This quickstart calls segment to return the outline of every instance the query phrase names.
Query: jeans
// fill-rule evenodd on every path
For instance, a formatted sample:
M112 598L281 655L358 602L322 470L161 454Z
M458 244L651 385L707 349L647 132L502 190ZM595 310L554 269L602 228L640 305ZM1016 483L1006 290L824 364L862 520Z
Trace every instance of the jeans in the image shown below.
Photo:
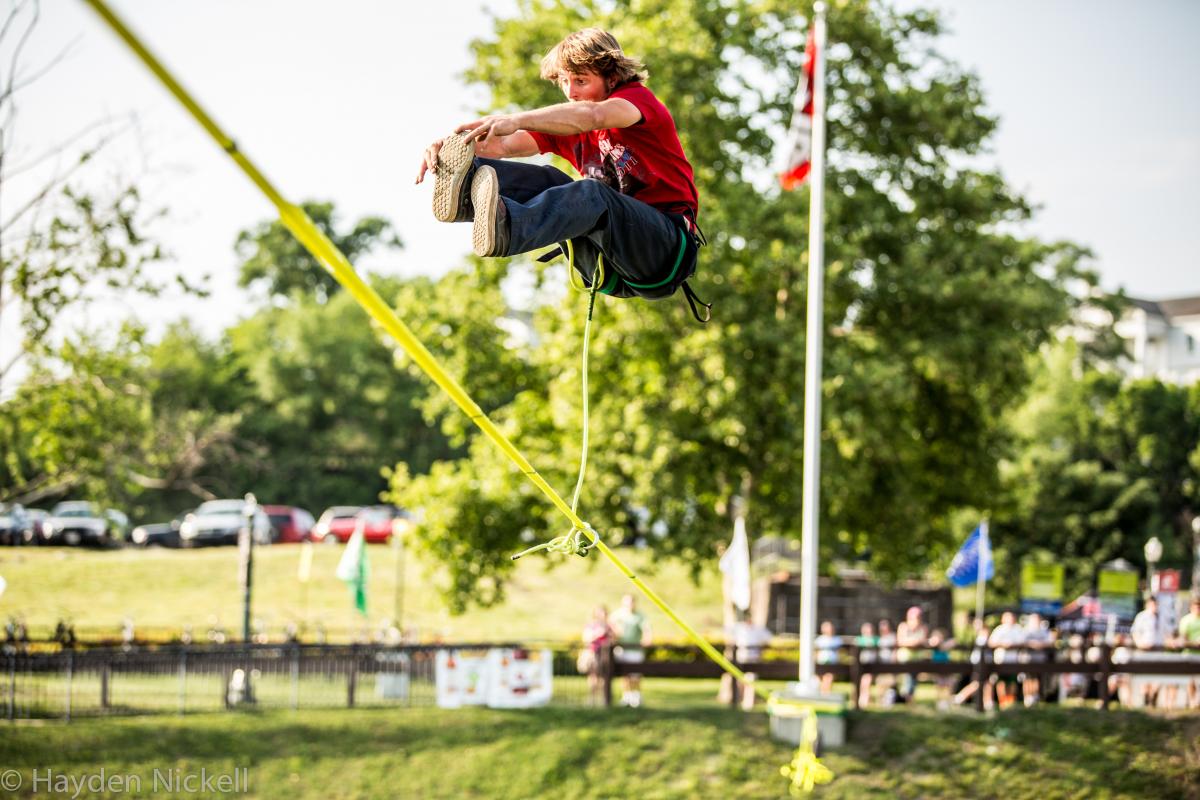
M603 254L604 282L599 291L619 297L639 296L653 298L669 296L696 268L696 242L670 216L654 207L620 193L596 179L574 180L554 167L476 157L476 166L485 164L495 168L510 225L508 255L514 255L561 243L565 255L570 240L574 251L574 266L589 287L598 265L599 256Z

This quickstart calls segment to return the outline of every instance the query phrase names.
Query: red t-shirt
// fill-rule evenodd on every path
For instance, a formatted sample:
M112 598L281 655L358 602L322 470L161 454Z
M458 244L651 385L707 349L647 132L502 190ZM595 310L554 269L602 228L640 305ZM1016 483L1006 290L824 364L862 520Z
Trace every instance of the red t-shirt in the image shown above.
M553 153L568 160L583 177L597 178L621 193L628 195L659 209L678 211L686 207L695 215L698 211L698 194L694 183L693 170L684 153L670 111L639 81L631 81L611 92L610 98L622 98L633 104L642 115L642 120L630 127L598 130L565 136L529 131L542 153Z

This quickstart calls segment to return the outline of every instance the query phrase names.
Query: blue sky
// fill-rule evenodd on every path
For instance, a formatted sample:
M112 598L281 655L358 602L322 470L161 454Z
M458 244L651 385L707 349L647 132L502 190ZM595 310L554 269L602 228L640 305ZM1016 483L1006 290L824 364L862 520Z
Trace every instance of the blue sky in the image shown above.
M360 267L433 275L459 263L471 246L463 227L434 224L428 209L429 185L411 184L422 146L471 115L483 95L465 89L459 76L469 63L468 41L491 30L480 0L439 0L436 14L423 5L359 0L338 3L214 0L117 0L114 5L290 199L332 199L347 220L371 212L393 219L408 247L403 251L365 260ZM1002 119L992 156L1009 181L1042 207L1031 233L1076 241L1094 248L1104 286L1151 299L1200 293L1196 253L1200 236L1200 95L1192 84L1200 69L1200 2L1154 0L1134 5L1099 0L943 0L919 5L945 8L950 29L940 49L980 75L989 109ZM271 207L81 2L46 1L31 53L42 61L69 45L67 58L22 96L15 154L30 157L100 118L137 121L108 152L109 162L92 180L140 176L150 201L171 208L157 232L188 274L213 273L213 299L117 300L104 313L130 313L154 324L186 313L213 334L249 308L237 289L233 240L238 230L272 215ZM11 181L5 203L32 186L37 173ZM493 14L511 13L516 0L488 3Z

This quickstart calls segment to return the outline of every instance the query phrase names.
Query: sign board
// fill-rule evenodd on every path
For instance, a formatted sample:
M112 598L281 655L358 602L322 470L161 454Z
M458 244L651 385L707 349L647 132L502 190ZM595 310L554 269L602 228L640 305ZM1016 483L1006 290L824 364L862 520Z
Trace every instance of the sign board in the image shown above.
M488 653L487 694L487 706L494 708L525 708L545 705L551 700L553 673L552 655L549 650L535 651L505 648L493 648Z
M1166 642L1175 636L1179 623L1179 588L1181 576L1179 570L1170 569L1156 572L1152 578L1152 590L1157 602L1157 617L1160 637Z
M522 708L546 705L552 697L553 661L550 650L530 651L517 648L491 648L485 651L439 650L436 655L435 666L436 699L439 707L454 708L469 705L485 705L496 708Z
M388 699L408 701L410 693L411 658L405 653L384 653L377 654L375 660L378 665L375 678L376 696L381 699Z
M1022 565L1021 584L1021 611L1025 613L1037 613L1054 616L1060 612L1063 598L1064 568L1061 564L1038 564L1026 562Z
M1153 576L1152 581L1152 592L1156 595L1160 593L1177 593L1180 588L1181 575L1179 570L1173 569L1158 570Z
M1103 614L1128 619L1132 618L1138 609L1138 575L1136 571L1101 569L1098 578L1098 592Z
M435 681L437 705L443 708L456 708L466 705L484 705L486 701L486 688L487 652L481 651L437 650L435 664Z

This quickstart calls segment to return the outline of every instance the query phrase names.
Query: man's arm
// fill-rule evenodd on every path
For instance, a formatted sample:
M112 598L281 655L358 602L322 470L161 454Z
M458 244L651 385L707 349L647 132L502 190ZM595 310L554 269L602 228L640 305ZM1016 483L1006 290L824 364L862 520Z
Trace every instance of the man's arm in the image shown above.
M589 102L585 101L564 103L512 114L490 115L479 120L459 126L455 131L461 133L469 131L468 139L478 141L510 136L520 131L534 131L554 135L572 135L595 130L630 127L642 120L641 112L632 103L622 98L610 98L600 102Z

